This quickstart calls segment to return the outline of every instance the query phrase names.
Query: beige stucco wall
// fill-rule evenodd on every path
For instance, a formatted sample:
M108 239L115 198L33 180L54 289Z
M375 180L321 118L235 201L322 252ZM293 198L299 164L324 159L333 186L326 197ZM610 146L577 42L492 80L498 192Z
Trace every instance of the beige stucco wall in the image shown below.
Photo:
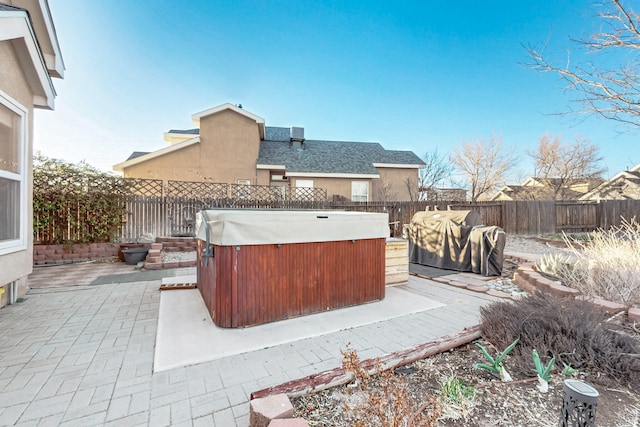
M391 201L410 201L410 196L407 181L409 179L414 187L414 198L417 194L418 188L418 169L389 168L377 167L381 178L374 180L372 191L372 199L378 201L384 201L385 198Z
M258 179L255 167L259 151L259 131L257 123L253 120L230 110L227 110L202 118L200 124L200 143L155 158L124 169L124 177L131 177L170 180L201 181L205 180L222 183L234 183L241 179L250 179L254 185Z
M27 221L27 233L28 245L26 250L0 255L0 286L4 286L15 280L19 280L19 295L23 295L26 291L27 281L27 275L32 272L33 258L33 226L32 193L32 163L33 131L33 95L25 79L14 50L10 42L1 40L0 46L0 90L11 97L28 110L27 161L28 168L27 172L28 198L28 210L25 214L25 221ZM2 296L7 297L8 291Z

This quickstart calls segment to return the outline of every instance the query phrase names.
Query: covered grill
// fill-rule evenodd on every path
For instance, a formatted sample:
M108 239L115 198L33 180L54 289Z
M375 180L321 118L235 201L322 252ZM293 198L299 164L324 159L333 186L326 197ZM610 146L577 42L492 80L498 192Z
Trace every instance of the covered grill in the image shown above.
M504 259L505 233L501 228L494 226L484 227L478 213L471 211L449 211L424 211L416 213L413 217L410 224L406 226L404 232L409 241L409 254L410 262L428 266L459 271L467 271L481 274L485 276L501 275Z

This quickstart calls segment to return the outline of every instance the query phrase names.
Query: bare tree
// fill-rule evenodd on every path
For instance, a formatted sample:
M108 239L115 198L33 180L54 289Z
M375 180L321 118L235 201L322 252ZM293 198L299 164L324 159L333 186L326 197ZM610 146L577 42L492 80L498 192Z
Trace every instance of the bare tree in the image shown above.
M493 190L505 181L506 175L517 164L517 156L511 151L504 151L501 138L492 137L487 141L479 139L463 143L462 147L454 150L450 161L466 176L471 192L471 202L477 201L478 197Z
M603 30L592 34L582 39L574 40L578 48L597 55L591 57L596 61L583 64L572 64L570 53L567 57L566 64L562 66L554 65L547 60L544 50L527 49L534 61L531 67L542 72L554 72L567 82L567 89L576 93L577 97L574 101L582 108L571 113L596 114L608 119L640 127L640 76L638 54L640 50L640 16L628 6L622 5L619 0L610 0L605 10L597 14L602 23ZM630 58L627 63L619 64L622 57Z
M602 158L599 153L598 148L587 140L578 136L572 144L563 143L559 136L554 136L549 133L540 138L537 149L533 151L527 151L527 155L533 159L535 164L535 177L544 179L549 191L548 197L556 200L568 198L571 186L581 180L600 177L606 171L601 165Z
M453 171L454 167L448 156L439 153L437 148L432 151L425 153L423 160L425 163L425 167L419 170L419 200L428 200L427 194L434 191L445 179L450 176Z

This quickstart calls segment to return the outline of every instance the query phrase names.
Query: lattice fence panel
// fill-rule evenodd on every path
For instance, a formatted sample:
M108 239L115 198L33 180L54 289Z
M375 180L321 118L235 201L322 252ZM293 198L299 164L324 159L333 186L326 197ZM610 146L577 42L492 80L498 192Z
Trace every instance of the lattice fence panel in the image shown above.
M148 179L134 178L125 178L124 181L128 191L130 194L138 196L150 196L161 197L163 194L163 181L161 180Z

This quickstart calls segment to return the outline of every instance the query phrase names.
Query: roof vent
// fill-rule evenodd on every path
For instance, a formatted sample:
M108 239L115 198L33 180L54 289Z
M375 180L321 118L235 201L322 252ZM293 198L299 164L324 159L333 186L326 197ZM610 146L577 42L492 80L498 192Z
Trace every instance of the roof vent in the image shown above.
M300 142L304 141L304 128L300 127L291 127L290 130L290 137L291 141L300 141Z

